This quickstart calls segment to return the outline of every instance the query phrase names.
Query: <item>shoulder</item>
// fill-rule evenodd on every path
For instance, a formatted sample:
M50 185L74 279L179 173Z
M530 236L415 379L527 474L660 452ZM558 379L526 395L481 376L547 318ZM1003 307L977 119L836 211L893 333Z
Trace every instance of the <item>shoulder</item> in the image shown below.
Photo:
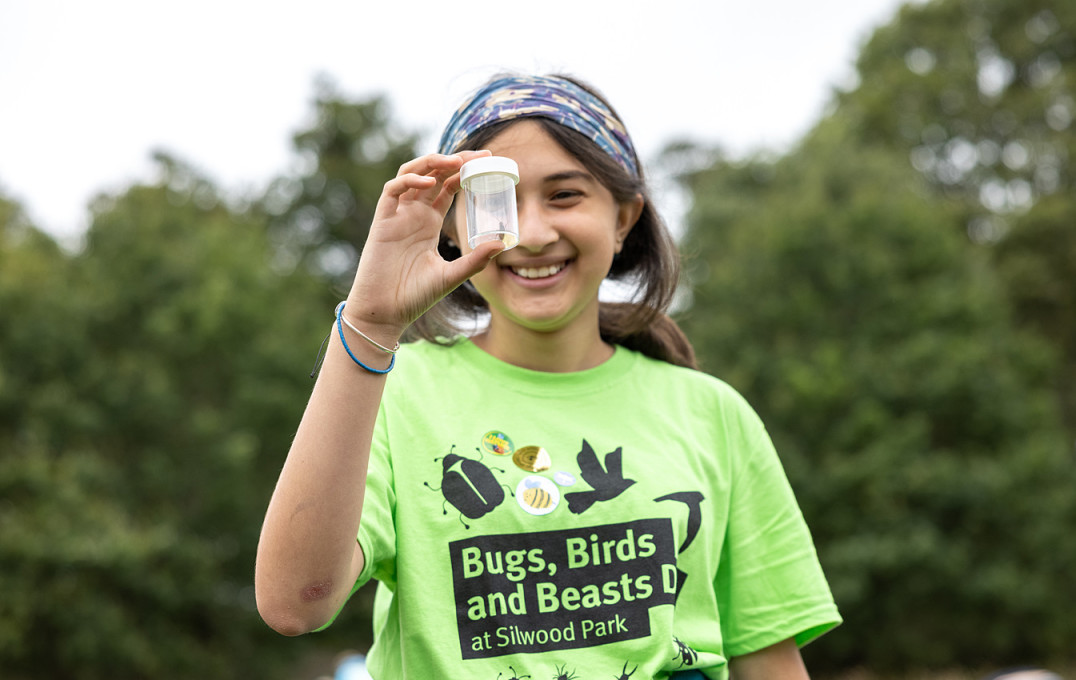
M640 355L636 359L634 371L635 379L633 390L637 393L645 394L655 413L661 413L671 418L694 418L710 423L724 432L738 432L748 439L754 439L766 429L756 410L740 392L721 378L698 370L678 366Z
M619 347L618 351L631 352L636 355L635 369L639 377L651 383L657 388L685 391L697 398L710 398L746 407L747 403L743 396L734 388L722 379L718 377L700 370L675 365L631 351Z

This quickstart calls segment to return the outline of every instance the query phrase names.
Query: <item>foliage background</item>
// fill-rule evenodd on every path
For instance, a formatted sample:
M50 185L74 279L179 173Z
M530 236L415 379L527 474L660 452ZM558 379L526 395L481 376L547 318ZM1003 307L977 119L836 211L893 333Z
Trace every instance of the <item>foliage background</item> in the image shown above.
M734 159L688 142L671 143L653 169L678 178L693 200L682 242L689 269L679 316L704 365L748 396L771 428L847 623L804 650L816 677L899 676L961 667L969 675L1016 663L1075 667L1076 539L1076 263L1076 5L1058 0L937 0L905 7L865 45L858 63L859 85L837 94L827 115L787 154ZM357 261L380 186L415 150L417 135L394 129L388 101L350 101L323 81L313 105L317 120L293 139L306 171L276 179L261 195L230 197L175 156L157 155L158 181L99 196L81 248L64 249L30 223L18 204L0 197L0 673L4 678L310 677L328 667L335 652L368 644L369 589L362 592L328 633L283 640L260 623L253 605L252 563L261 517L311 385L306 372Z

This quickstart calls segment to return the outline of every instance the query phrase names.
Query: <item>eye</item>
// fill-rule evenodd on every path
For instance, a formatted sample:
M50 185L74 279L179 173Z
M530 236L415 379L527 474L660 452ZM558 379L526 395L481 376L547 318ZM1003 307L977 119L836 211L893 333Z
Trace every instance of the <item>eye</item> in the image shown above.
M572 202L579 199L583 196L582 192L574 189L559 189L550 194L550 201L561 204Z

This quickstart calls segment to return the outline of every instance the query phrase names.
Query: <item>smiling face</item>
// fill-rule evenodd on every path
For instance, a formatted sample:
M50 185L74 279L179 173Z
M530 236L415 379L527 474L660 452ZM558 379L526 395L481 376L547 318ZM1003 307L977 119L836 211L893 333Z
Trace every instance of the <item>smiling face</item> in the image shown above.
M639 214L643 199L623 204L617 203L610 191L591 174L582 163L553 140L537 122L524 120L505 128L485 146L495 155L513 158L519 166L520 181L516 188L521 240L517 247L501 254L471 281L489 305L491 314L490 335L525 330L545 333L570 330L598 338L598 290L616 254ZM466 227L462 209L455 211L456 242L466 249Z

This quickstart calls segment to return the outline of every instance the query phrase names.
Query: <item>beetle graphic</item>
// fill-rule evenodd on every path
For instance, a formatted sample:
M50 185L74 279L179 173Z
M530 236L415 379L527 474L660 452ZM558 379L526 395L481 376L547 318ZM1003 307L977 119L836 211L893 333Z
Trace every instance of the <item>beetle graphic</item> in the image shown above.
M490 468L480 462L482 455L479 449L479 460L466 458L454 452L454 444L447 455L434 461L441 460L443 467L442 487L436 488L424 481L424 485L432 490L441 492L447 502L457 509L461 515L473 520L486 515L502 503L505 497L504 489L496 480ZM466 529L471 528L460 517L460 521ZM504 470L500 468L491 468L504 474ZM444 515L449 514L445 508Z
M680 667L687 665L693 665L698 660L698 653L689 646L685 644L678 638L674 637L674 641L677 646L677 651L673 659L680 659Z
M513 666L509 665L509 669L510 669L513 676L507 680L522 680L522 678L529 678L532 676L528 675L518 676ZM499 673L498 680L500 680L502 674L504 673Z
M631 672L627 672L627 660L624 665L620 677L616 680L628 680L638 669L637 665Z

